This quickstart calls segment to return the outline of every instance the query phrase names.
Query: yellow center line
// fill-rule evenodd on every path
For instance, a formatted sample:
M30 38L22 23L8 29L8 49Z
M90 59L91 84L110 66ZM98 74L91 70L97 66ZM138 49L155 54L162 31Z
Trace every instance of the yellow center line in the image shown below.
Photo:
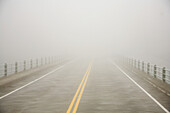
M84 80L85 80L86 77L88 73L91 66L90 67L91 63L88 67L88 68L79 86L74 97L73 98L71 103L66 113L70 113L74 104L75 101L80 90Z
M76 113L77 110L79 105L80 101L81 98L86 84L89 74L90 74L91 67L90 65L90 69L87 75L83 85L80 93L74 108L72 113Z

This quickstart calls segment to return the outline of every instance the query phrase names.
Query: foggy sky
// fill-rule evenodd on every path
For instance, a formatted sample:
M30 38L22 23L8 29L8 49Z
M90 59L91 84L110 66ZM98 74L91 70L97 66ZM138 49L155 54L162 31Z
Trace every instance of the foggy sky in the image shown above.
M83 0L85 1L79 0L0 0L0 59L5 60L13 58L25 58L47 56L52 56L61 54L78 55L111 55L115 53L122 54L127 56L141 59L164 65L168 65L170 61L170 1L168 0Z

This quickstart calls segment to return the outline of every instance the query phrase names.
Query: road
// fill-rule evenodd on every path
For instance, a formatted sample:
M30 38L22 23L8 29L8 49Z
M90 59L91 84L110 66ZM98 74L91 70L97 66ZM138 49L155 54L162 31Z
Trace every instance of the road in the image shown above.
M119 65L114 63L112 60L108 59L104 60L100 59L79 59L56 67L53 71L48 69L34 75L26 78L19 81L8 84L6 86L0 87L0 113L67 113L119 113L164 113L170 111L170 96L166 95L139 77L133 74L127 70L122 69Z

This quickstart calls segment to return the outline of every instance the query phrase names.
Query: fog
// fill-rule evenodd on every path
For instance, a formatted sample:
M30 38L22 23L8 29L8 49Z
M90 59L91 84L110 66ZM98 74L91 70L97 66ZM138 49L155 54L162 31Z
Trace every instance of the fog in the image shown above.
M134 58L142 59L142 60L158 64L158 65L170 67L170 47L170 0L83 0L85 1L77 0L0 0L0 60L3 61L33 58L47 56L67 55L78 56L111 56L115 54L119 54Z

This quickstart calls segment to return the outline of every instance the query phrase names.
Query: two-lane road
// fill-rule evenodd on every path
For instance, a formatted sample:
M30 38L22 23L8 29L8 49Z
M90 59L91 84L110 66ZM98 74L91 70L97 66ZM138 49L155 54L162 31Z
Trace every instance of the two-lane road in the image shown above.
M5 96L0 99L0 113L67 113L102 113L164 113L168 110L170 110L170 108L166 107L159 102L159 98L157 103L142 90L131 80L115 65L109 60L95 59L92 62L91 59L79 59L60 67L56 67L55 71L48 72L39 77L34 80L29 81L20 81L17 83L8 84L8 86L3 88L1 86L0 97ZM167 99L167 103L170 102L170 97L166 96L163 97ZM159 104L160 104L166 109L162 109ZM20 85L24 83L26 85Z

